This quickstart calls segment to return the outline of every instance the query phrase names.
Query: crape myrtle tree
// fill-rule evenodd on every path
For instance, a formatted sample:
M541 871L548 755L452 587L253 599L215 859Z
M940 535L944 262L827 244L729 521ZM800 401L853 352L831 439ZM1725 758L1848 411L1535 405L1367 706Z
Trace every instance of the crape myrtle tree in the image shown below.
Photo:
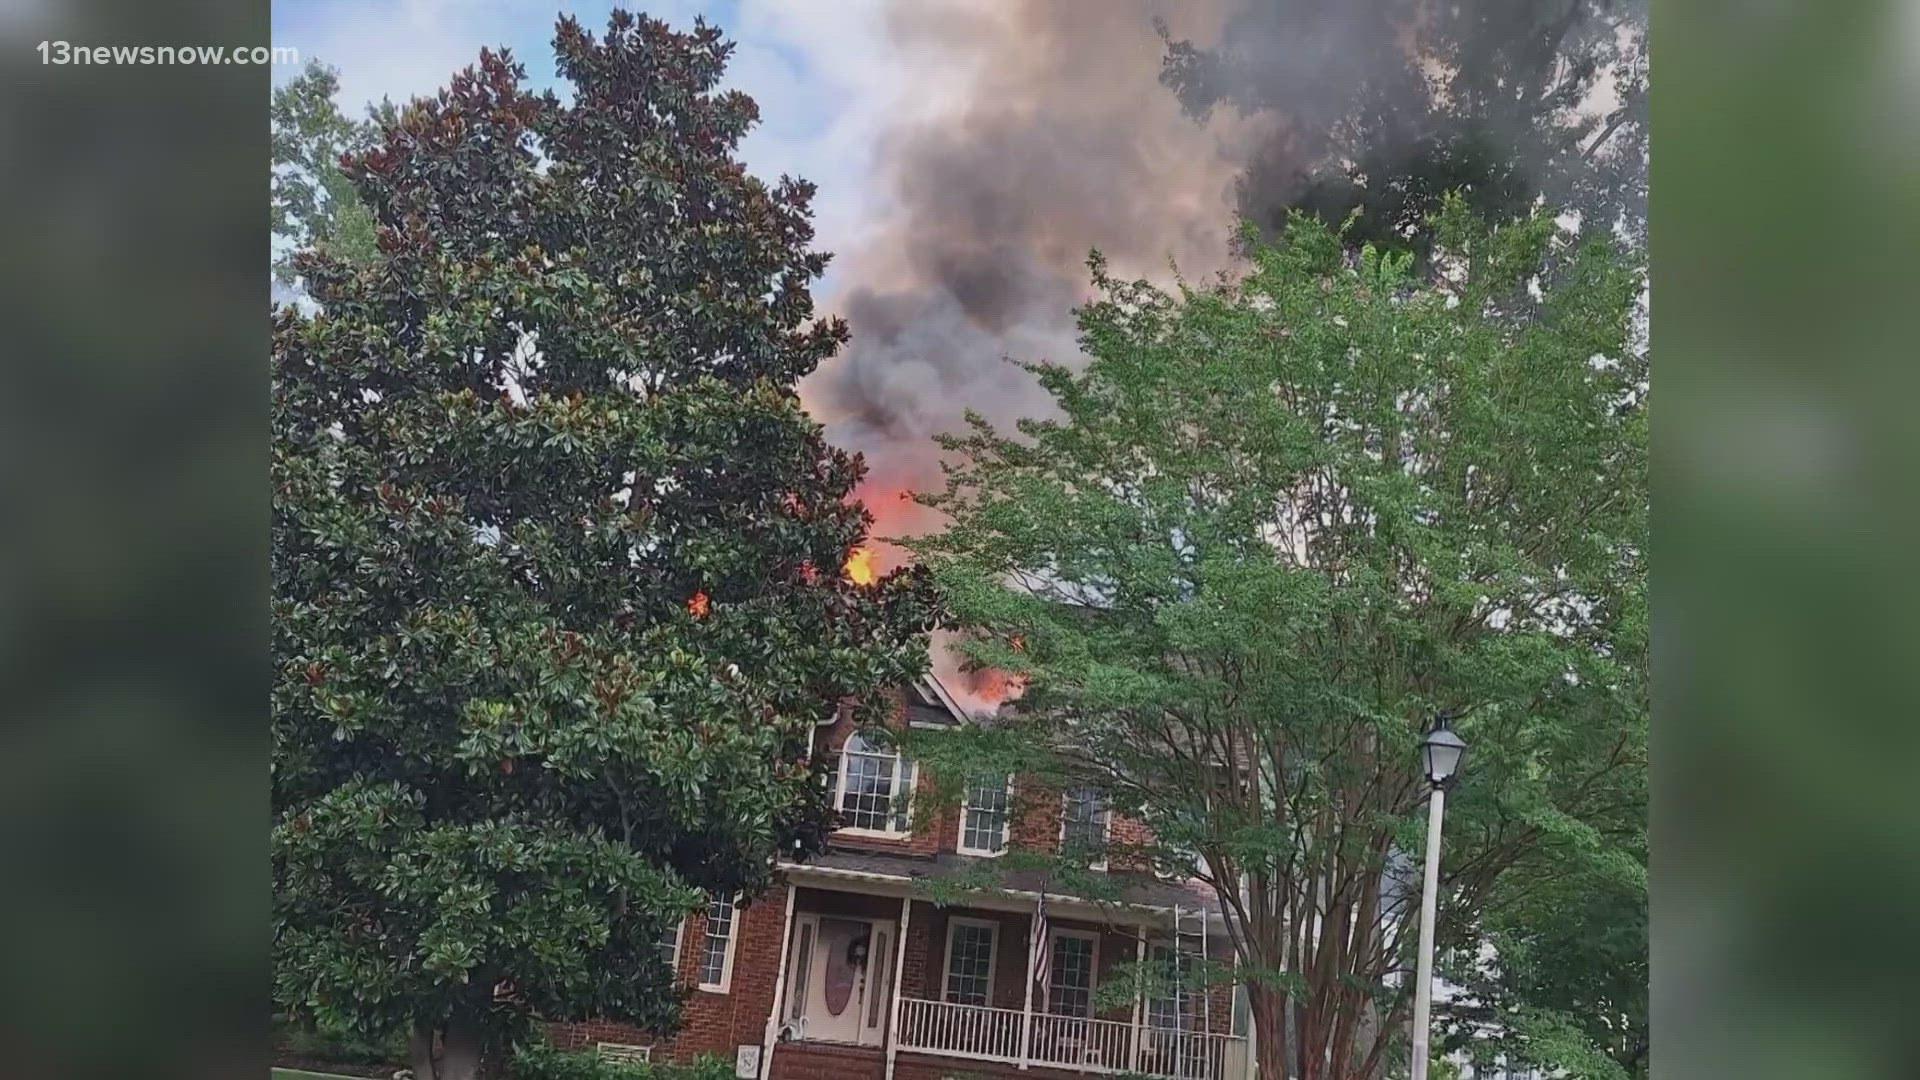
M1643 827L1646 720L1646 358L1628 346L1639 273L1601 242L1573 242L1544 216L1487 228L1457 199L1434 221L1435 274L1414 274L1410 256L1348 251L1337 229L1297 213L1276 245L1253 242L1245 276L1171 292L1111 277L1094 257L1095 301L1077 312L1085 369L1031 364L1060 413L1004 434L974 416L970 433L946 438L948 484L924 500L950 516L944 532L915 541L967 639L970 661L1011 672L1025 689L971 745L987 768L1018 752L1029 769L1103 790L1116 811L1140 816L1154 837L1109 856L1208 881L1217 893L1257 1031L1261 1076L1372 1078L1405 1053L1426 795L1416 748L1435 714L1449 714L1473 750L1449 809L1439 924L1443 949L1474 948L1472 929L1503 881L1622 867Z
M314 308L273 313L273 837L275 996L283 1009L338 1030L410 1037L416 1078L461 1078L532 1019L613 1018L663 1032L676 1022L680 998L657 942L709 894L752 896L768 884L775 855L815 851L832 819L807 738L823 707L847 697L868 711L925 663L931 596L919 571L855 587L839 571L872 519L851 497L863 463L826 445L792 387L847 339L843 323L813 319L809 288L827 257L808 249L810 184L751 178L734 155L757 110L744 94L715 92L731 46L704 23L687 33L619 12L599 40L562 18L554 45L573 100L528 92L508 54L487 52L434 98L414 102L344 169L376 226L377 258L360 265L321 247L294 260Z
M1477 928L1489 947L1483 951L1458 950L1442 968L1443 977L1457 989L1436 1010L1439 1048L1464 1054L1481 1067L1533 1065L1578 1080L1642 1080L1651 1075L1646 853L1644 834L1615 845L1620 855L1608 862L1583 860L1502 876Z

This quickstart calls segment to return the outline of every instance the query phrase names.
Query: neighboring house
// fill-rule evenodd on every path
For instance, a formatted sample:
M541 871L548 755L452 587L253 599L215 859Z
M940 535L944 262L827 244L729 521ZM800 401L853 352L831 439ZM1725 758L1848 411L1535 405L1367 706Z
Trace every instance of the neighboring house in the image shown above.
M928 781L912 763L862 737L843 711L822 723L815 736L838 760L834 799L844 822L825 853L805 863L782 863L779 884L748 906L718 898L661 944L692 991L680 1033L660 1042L620 1024L554 1024L549 1031L558 1044L657 1060L684 1060L709 1052L737 1062L739 1076L780 1080L925 1080L989 1076L1054 1078L1129 1071L1188 1080L1245 1080L1254 1074L1243 1009L1229 988L1180 993L1101 1011L1094 996L1119 965L1204 952L1221 964L1231 957L1212 891L1194 882L1165 881L1125 862L1127 842L1145 837L1141 825L1109 812L1091 793L1026 789L1020 776L972 786L964 806L942 811L928 828L913 829L906 798ZM1113 865L1093 864L1108 874L1121 900L1097 903L1064 894L1038 880L1016 880L943 909L930 901L926 884L1015 847L1053 851L1103 845L1113 839ZM901 690L893 724L947 727L971 722L936 680L928 678ZM1033 950L1036 918L1044 902L1044 940Z

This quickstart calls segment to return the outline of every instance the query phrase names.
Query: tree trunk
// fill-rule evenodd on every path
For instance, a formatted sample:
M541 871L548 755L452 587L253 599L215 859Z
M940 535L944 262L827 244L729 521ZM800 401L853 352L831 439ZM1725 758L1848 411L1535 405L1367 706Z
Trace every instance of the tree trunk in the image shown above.
M424 1024L415 1024L409 1038L409 1056L414 1080L436 1080L437 1070L434 1052L435 1034L432 1028Z
M485 1046L484 1030L469 1018L456 1016L448 1025L443 1035L440 1070L435 1080L478 1080Z
M438 1029L424 1024L416 1025L409 1039L409 1052L414 1080L479 1080L485 1045L484 1029L469 1019L455 1018Z
M1289 1052L1286 1017L1288 1010L1287 995L1270 986L1256 982L1248 986L1251 1017L1256 1033L1256 1057L1259 1080L1286 1080L1294 1073L1287 1067Z

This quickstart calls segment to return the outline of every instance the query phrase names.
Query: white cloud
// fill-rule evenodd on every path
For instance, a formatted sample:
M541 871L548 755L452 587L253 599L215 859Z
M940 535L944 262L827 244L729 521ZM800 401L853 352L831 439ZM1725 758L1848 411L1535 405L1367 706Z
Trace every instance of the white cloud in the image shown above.
M680 28L703 13L737 43L726 84L750 93L760 105L763 122L746 139L741 152L751 170L770 181L787 172L819 184L816 208L817 245L840 253L859 245L883 192L874 182L874 148L880 133L906 113L935 104L909 91L928 82L885 38L885 0L741 0L735 12L716 0L648 0L641 9ZM556 8L554 0L334 0L276 4L273 43L293 46L340 71L342 107L351 114L386 96L398 102L437 91L453 72L474 62L481 48L506 45L524 65L534 86L555 83L550 45ZM591 32L604 27L609 3L564 4ZM291 79L297 68L283 66L275 75Z
M357 115L359 105L389 97L398 103L439 90L454 72L475 62L482 47L507 46L527 69L531 82L546 86L554 76L550 44L558 7L566 9L591 30L603 28L609 4L557 4L552 0L331 0L321 2L275 4L273 44L297 46L303 59L317 59L340 70L342 106ZM712 5L694 0L649 0L644 10L676 24L690 23L694 14ZM296 70L284 67L275 73L279 79L291 78Z

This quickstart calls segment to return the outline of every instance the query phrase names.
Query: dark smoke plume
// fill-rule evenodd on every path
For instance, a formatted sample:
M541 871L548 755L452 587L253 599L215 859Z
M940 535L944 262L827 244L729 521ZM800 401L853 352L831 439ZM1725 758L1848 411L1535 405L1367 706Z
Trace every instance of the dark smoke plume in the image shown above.
M862 493L883 537L929 531L939 524L900 495L940 484L935 434L958 431L969 408L1001 426L1050 411L1034 380L1002 359L1074 361L1073 305L1086 297L1088 249L1101 249L1117 274L1167 280L1170 260L1192 281L1230 264L1236 212L1269 227L1297 207L1339 220L1359 208L1356 238L1394 241L1448 188L1465 186L1481 208L1501 214L1542 196L1604 224L1644 205L1644 46L1620 33L1644 15L1645 0L1021 0L990 5L944 0L887 6L889 46L926 63L925 98L948 103L896 122L877 153L890 205L876 209L876 241L841 256L839 286L827 303L850 321L853 342L802 388L836 445L865 453L871 472ZM950 678L954 689L992 698L974 679ZM901 554L881 547L877 562L887 569Z
M904 4L890 7L888 35L900 50L944 59L963 82L948 113L891 130L878 154L894 206L875 246L841 255L844 285L829 303L850 321L853 343L805 387L806 399L837 445L865 452L871 471L864 495L879 519L879 533L896 535L931 525L897 497L900 490L924 490L940 482L932 435L961 429L963 410L972 408L998 423L1045 412L1048 403L1029 376L1003 359L1071 361L1076 354L1070 308L1085 297L1088 250L1098 247L1120 271L1165 278L1170 259L1190 278L1222 267L1229 255L1234 179L1245 166L1248 122L1232 116L1197 124L1158 80L1166 44L1155 31L1156 18L1204 39L1218 28L1212 5L1148 0L1030 0L1012 5Z
M1523 212L1538 203L1578 213L1583 226L1642 240L1647 209L1647 0L1242 0L1214 46L1170 34L1164 80L1197 119L1223 109L1273 122L1239 188L1239 210L1271 231L1293 210L1305 210L1337 224L1355 212L1354 239L1419 247L1420 228L1446 191L1461 190L1476 209L1495 218Z

